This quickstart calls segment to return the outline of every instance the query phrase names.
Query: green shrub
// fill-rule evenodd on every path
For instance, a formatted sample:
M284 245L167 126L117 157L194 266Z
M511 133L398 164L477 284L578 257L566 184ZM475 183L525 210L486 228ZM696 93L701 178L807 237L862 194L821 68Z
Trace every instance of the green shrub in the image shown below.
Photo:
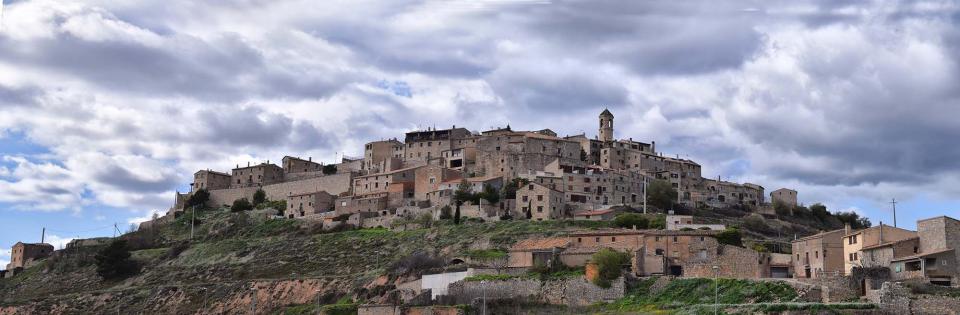
M716 237L719 243L722 244L737 246L743 246L741 233L738 229L734 228L729 228L724 231L716 235Z
M509 275L505 274L482 274L480 275L475 275L464 278L464 281L470 282L483 281L501 281L516 278L516 276Z
M261 189L259 189L254 193L253 198L253 204L254 206L258 206L263 203L266 202L266 192Z
M253 205L245 198L241 198L234 201L231 207L231 212L237 212L251 210L253 209Z
M139 270L136 261L132 260L130 251L125 240L115 240L98 252L95 257L97 274L104 279L121 279L136 274Z
M598 271L598 276L594 279L592 279L594 284L605 288L610 287L610 281L621 277L623 265L631 263L629 254L608 248L604 248L591 256L591 262L597 265Z
M631 228L635 227L640 229L644 229L648 228L649 220L645 217L640 214L634 213L624 213L616 216L612 223L616 227L627 228Z

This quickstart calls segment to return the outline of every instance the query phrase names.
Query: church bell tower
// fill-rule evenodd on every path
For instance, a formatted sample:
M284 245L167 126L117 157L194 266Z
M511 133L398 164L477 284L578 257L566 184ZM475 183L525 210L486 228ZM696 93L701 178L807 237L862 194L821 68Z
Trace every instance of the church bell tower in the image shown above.
M599 137L600 141L607 142L613 141L613 121L614 117L608 109L604 109L604 110L599 116L600 127L599 128Z

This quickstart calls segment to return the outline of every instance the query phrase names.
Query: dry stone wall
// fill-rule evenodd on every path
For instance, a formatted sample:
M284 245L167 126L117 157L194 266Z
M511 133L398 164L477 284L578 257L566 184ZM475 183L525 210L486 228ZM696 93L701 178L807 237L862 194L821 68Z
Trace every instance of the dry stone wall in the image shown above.
M531 279L513 279L502 281L461 281L450 284L448 291L449 298L456 304L470 304L479 299L495 300L504 299L522 299L544 303L577 306L583 306L603 301L609 301L622 298L625 292L625 281L621 278L612 282L611 288L601 288L589 282L583 278L570 278L572 279L543 281Z

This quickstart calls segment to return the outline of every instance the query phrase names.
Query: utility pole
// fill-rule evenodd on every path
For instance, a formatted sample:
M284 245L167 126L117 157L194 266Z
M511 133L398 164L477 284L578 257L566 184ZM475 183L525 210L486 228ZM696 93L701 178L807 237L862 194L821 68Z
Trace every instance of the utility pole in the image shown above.
M117 223L115 221L114 226L114 236L112 237L116 238L117 236L117 232L119 231L117 227Z
M42 231L41 244L44 243L45 243L45 227L43 227Z
M897 227L896 210L896 206L897 202L895 198L893 198L891 202L892 206L893 213L893 217L894 227Z

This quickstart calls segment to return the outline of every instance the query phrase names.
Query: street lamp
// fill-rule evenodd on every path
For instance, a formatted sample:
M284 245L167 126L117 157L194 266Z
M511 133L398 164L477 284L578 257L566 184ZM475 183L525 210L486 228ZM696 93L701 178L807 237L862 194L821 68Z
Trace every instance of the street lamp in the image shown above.
M718 282L719 266L715 265L712 268L714 272L715 277L714 278L715 292L714 315L718 314L718 310L719 306L718 301Z

